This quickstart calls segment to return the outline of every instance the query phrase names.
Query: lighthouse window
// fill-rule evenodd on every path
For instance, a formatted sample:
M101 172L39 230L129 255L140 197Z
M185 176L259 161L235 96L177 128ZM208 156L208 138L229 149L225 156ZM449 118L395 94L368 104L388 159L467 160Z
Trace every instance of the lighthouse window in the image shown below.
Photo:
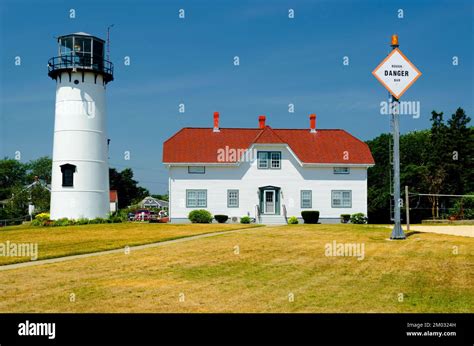
M93 46L93 53L94 57L99 58L101 58L103 55L103 43L99 41L95 40L94 39Z
M99 70L103 70L103 46L104 46L102 42L95 40L93 40L93 66L94 68Z
M63 38L61 39L60 48L61 52L60 50L61 55L70 55L72 51L72 49L73 41L71 37L67 37L69 38Z
M76 170L76 166L74 165L69 164L65 164L60 166L61 167L62 177L62 186L65 187L71 187L73 186L73 182L74 174Z
M74 47L74 51L77 53L91 53L91 39L89 38L85 38L75 37Z
M91 64L91 52L92 54L91 46L91 42L92 42L90 38L84 38L76 37L74 38L74 42L75 62L78 64L82 66L90 66Z

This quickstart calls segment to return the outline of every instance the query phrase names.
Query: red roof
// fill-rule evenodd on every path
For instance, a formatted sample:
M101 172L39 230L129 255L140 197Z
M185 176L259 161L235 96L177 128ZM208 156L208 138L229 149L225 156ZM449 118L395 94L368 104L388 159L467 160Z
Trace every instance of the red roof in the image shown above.
M367 144L356 138L344 130L334 129L318 129L316 133L311 133L309 129L275 129L268 126L264 128L221 128L219 132L214 132L212 128L183 128L165 142L163 146L163 163L219 163L218 158L219 150L225 150L226 146L230 149L247 149L255 143L262 144L287 144L301 162L319 164L374 164L374 160Z
M117 202L118 200L118 195L117 190L110 190L109 193L109 198L110 202Z

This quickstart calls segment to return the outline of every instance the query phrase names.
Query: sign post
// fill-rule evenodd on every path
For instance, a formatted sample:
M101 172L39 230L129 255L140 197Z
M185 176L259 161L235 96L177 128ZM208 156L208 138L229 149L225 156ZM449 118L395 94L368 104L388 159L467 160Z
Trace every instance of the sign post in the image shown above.
M394 180L393 184L394 190L394 225L391 236L391 239L405 239L406 237L402 229L401 224L401 207L402 201L400 197L400 166L399 143L399 100L394 98L392 94L392 104L394 108L391 113L393 125L393 172Z
M390 107L393 127L393 163L394 179L393 183L394 193L394 225L390 239L405 239L406 237L401 226L401 208L403 201L400 197L400 167L399 144L399 122L400 98L411 85L421 76L421 72L408 60L398 48L398 35L392 35L391 45L392 51L379 65L372 73L391 94L391 103Z
M407 231L411 230L410 229L410 225L409 210L409 190L408 186L405 186L405 201L406 219L406 223Z

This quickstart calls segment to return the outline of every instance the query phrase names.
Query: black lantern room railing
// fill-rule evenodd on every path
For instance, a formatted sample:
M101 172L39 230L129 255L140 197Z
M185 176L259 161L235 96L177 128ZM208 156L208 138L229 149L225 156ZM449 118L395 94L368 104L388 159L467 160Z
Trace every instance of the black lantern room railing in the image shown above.
M102 74L105 83L109 82L113 80L113 63L104 59L101 57L92 57L89 55L72 54L70 55L63 55L49 59L48 64L48 74L51 78L56 79L58 74L65 71L69 71L72 69L95 72Z

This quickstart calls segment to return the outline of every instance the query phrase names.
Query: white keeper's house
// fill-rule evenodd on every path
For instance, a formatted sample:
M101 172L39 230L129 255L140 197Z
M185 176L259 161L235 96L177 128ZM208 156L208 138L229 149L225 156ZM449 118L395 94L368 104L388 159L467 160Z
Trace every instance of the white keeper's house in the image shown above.
M219 214L229 215L229 222L238 222L242 216L250 216L260 223L285 223L290 216L297 216L301 221L301 211L316 210L320 212L320 222L339 222L341 214L367 213L367 169L375 164L369 148L365 143L343 130L337 129L316 129L316 115L310 115L310 127L305 129L274 129L265 124L265 116L260 116L258 128L219 128L219 112L214 115L214 128L183 128L163 143L163 162L169 169L169 213L171 222L189 222L187 216L193 209L206 209L214 215Z

